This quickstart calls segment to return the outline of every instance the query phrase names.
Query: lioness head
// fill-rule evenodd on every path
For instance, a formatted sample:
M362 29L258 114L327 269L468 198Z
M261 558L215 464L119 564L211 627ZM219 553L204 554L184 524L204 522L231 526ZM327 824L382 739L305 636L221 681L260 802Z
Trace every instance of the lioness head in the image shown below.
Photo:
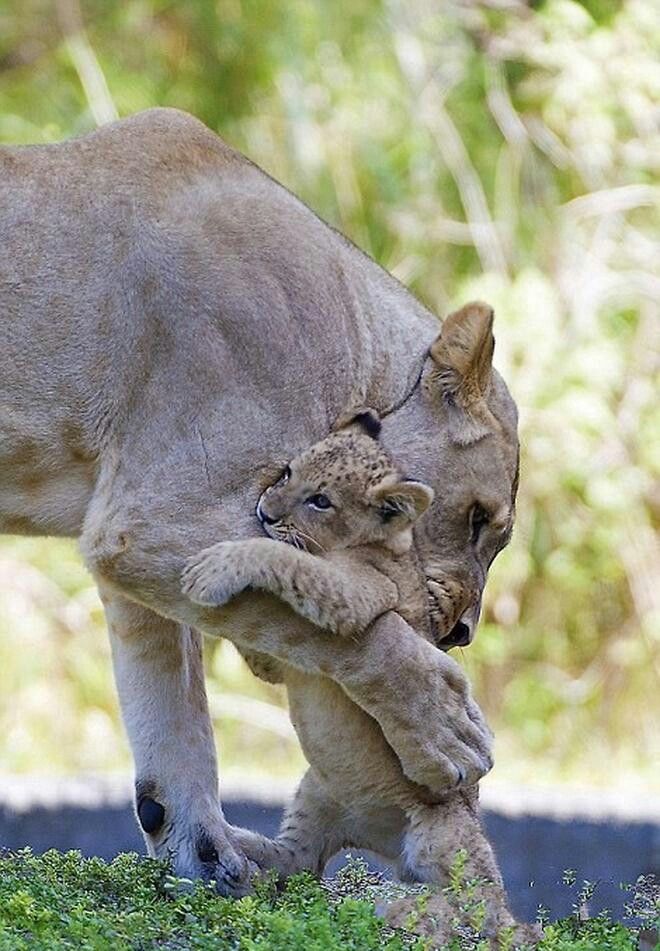
M479 616L482 595L489 566L510 538L514 519L518 476L517 410L503 381L492 367L494 340L492 331L493 311L487 304L471 303L445 318L441 333L431 348L420 384L406 403L383 419L381 440L388 454L403 471L411 472L435 489L435 498L429 510L415 526L415 541L425 567L432 614L436 629L445 636L439 641L444 648L471 643Z
M373 413L366 411L356 415L346 427L320 441L299 455L287 465L277 483L264 491L255 512L269 536L315 553L380 542L398 554L408 549L412 541L411 525L427 510L433 499L433 490L423 483L402 478L377 441L381 423Z

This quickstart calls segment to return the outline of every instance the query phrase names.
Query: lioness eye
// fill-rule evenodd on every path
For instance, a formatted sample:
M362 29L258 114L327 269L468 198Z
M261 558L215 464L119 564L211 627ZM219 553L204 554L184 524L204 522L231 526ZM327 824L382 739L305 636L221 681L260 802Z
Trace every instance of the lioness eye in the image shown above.
M470 523L471 543L476 544L485 525L489 524L490 518L490 513L481 505L477 502L470 511L469 519Z
M287 465L283 470L281 475L278 481L280 484L284 484L290 480L291 474L291 468Z
M322 493L318 493L311 496L306 499L305 502L309 506L318 510L326 510L332 507L332 503L328 497Z

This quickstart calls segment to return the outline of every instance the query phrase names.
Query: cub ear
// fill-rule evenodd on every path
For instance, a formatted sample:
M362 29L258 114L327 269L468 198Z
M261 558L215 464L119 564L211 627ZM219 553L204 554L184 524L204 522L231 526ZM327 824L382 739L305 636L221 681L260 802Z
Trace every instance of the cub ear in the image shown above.
M401 530L413 524L430 506L434 497L433 489L424 483L410 480L403 480L396 482L388 482L382 483L374 488L371 493L371 502L377 507L383 522L396 526L397 530Z
M344 415L338 420L333 429L337 430L353 426L359 427L369 436L374 439L378 439L381 429L381 421L377 412L373 409L368 407L364 407Z
M484 302L472 302L445 317L440 335L431 347L430 355L435 365L431 384L438 388L446 406L460 414L450 418L452 435L457 441L465 444L474 441L487 433L493 420L485 401L491 383L494 340L492 331L494 315L493 309Z
M367 435L374 439L378 439L382 426L380 419L374 410L370 409L365 409L357 413L354 417L352 422L362 428Z

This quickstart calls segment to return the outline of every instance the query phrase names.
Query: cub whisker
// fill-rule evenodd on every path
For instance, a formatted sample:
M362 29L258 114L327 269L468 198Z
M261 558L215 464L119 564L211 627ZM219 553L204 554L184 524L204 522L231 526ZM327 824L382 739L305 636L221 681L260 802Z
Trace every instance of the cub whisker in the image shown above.
M301 529L297 529L297 533L302 539L306 539L310 541L321 553L326 553L326 549L311 535L302 531ZM305 550L308 550L307 546L305 546Z

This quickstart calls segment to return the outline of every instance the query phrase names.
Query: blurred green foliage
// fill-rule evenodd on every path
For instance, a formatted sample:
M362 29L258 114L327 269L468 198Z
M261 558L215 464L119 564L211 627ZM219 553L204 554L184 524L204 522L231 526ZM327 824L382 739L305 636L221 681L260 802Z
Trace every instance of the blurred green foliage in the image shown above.
M91 129L98 120L160 104L192 111L301 197L397 276L439 314L475 295L494 303L497 313L497 362L520 405L523 454L518 526L512 546L494 565L480 634L463 658L498 735L498 773L508 779L650 783L660 699L660 489L659 308L660 212L660 4L646 0L541 0L354 0L350 4L300 0L280 4L263 0L82 0L29 0L7 6L0 1L0 142L48 142ZM0 667L2 679L0 768L78 770L127 766L98 602L70 544L22 538L1 543ZM302 766L276 689L254 682L227 643L209 649L210 688L224 767L291 773Z

